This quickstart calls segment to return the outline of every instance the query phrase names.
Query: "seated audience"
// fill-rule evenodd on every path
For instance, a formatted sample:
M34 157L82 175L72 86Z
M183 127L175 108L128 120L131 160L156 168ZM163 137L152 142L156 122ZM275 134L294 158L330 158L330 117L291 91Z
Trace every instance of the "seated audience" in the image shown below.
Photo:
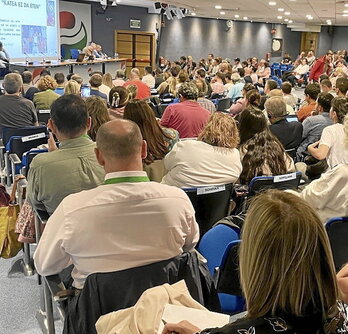
M73 74L70 79L71 80L73 80L78 83L80 87L81 87L83 83L83 79L80 75L76 74Z
M229 92L228 91L227 97L231 98L233 104L234 103L238 100L238 99L243 97L243 93L244 83L241 79L240 75L238 73L234 73L231 75L231 79L233 83L233 85Z
M311 116L305 119L303 123L303 127L302 140L300 145L297 150L297 161L303 161L306 155L308 155L307 149L308 145L312 144L320 139L322 132L324 128L333 124L329 113L331 108L331 104L333 97L330 93L320 93L317 98L316 111L317 115Z
M73 94L62 96L52 104L51 113L51 117L48 124L49 127L60 142L59 149L56 148L52 134L49 140L49 153L37 155L32 161L28 175L28 180L27 197L30 204L35 208L46 211L51 215L59 204L67 195L87 189L93 188L102 182L104 175L103 169L97 163L94 153L95 145L91 139L87 136L87 132L90 127L90 119L87 112L86 104L82 98Z
M240 149L243 170L240 176L240 182L243 184L248 184L254 176L265 176L280 175L295 171L293 160L287 155L282 145L276 137L271 132L268 127L267 121L261 110L251 108L247 108L240 115L239 125L241 141Z
M267 61L263 59L261 59L258 65L256 73L258 77L258 83L262 86L264 86L264 79L269 79L269 78L271 74L271 70Z
M209 98L210 97L212 93L212 89L207 77L206 72L207 71L202 68L197 70L195 75L195 79L201 79L205 81L207 85L207 95L205 95Z
M80 92L81 87L80 86L75 80L72 79L68 81L65 86L65 91L64 93L65 95L72 94L80 96L81 94L81 90Z
M161 68L157 67L155 70L155 77L154 75L155 80L155 84L154 88L158 88L160 84L164 82L163 72Z
M144 69L144 73L145 73L142 79L142 82L146 84L150 89L155 88L155 79L153 75L153 70L151 66L146 66Z
M65 83L65 77L63 73L56 73L54 76L54 78L57 84L57 86L54 91L56 93L60 95L61 97L64 93Z
M111 120L113 120L117 118L123 118L124 112L125 107L129 100L129 94L126 88L122 86L116 86L110 90L109 97L109 116Z
M314 63L316 59L316 58L313 51L309 51L307 54L306 58L308 62L309 67L311 68Z
M268 190L252 200L243 228L239 254L240 279L241 285L246 301L246 315L231 323L227 324L221 328L212 328L203 330L186 321L175 324L167 323L162 334L193 334L197 333L206 334L268 334L275 333L294 334L345 333L347 324L345 305L339 299L333 258L327 234L315 211L307 204L292 194L276 190Z
M308 151L315 159L322 160L326 159L329 169L333 168L337 165L342 163L347 164L348 162L348 150L344 144L345 136L343 122L345 117L348 112L348 102L347 98L337 97L332 100L332 106L330 112L330 118L333 120L334 124L326 127L323 130L320 140L308 146Z
M295 86L296 83L300 83L300 80L306 83L307 81L307 75L309 71L310 67L309 67L307 58L302 58L299 65L295 68L291 74L287 76L287 80L291 83L292 86Z
M53 102L61 96L53 91L55 90L55 89L57 85L55 81L51 76L47 75L41 77L40 78L37 84L37 88L40 90L34 96L33 100L34 104L35 105L37 110L46 110L50 109Z
M178 142L170 153L168 153L164 159L164 163L165 167L168 172L161 181L163 183L180 187L190 187L215 184L220 184L235 183L241 172L240 154L236 148L239 142L239 136L237 127L235 121L228 115L221 113L214 113L199 135L197 140L187 140Z
M302 123L307 117L311 116L312 112L316 109L316 101L320 92L320 88L319 84L315 83L311 83L313 84L308 84L304 91L305 97L306 105L300 108L297 114L298 120Z
M177 81L176 90L178 90L182 84L183 84L189 81L189 77L187 72L184 70L180 70L179 75L178 73Z
M237 115L241 113L247 106L249 101L248 100L246 96L249 91L256 90L255 86L254 85L250 83L246 83L243 87L242 94L243 94L243 98L238 99L238 101L230 107L230 108L229 112L233 115Z
M180 99L180 103L169 105L165 110L162 116L160 123L162 126L176 129L179 133L180 138L190 138L197 137L207 122L210 115L209 111L203 108L197 103L198 95L198 87L192 82L184 84L180 87L178 92Z
M91 76L89 81L90 85L90 95L93 96L98 96L105 100L107 100L107 95L104 93L100 91L100 87L102 84L102 75L96 73Z
M269 79L271 80L267 80L264 87L264 95L261 96L260 109L263 110L266 101L270 96L269 97L270 92L276 89L277 89L278 85L276 81Z
M177 82L175 78L168 73L167 76L168 76L165 80L164 82L163 82L159 85L157 90L160 97L163 97L169 94L170 95L175 97L177 94ZM167 75L163 76L166 77L166 76Z
M115 87L119 86L123 86L125 83L125 79L124 81L125 75L124 71L119 69L119 70L116 71L116 76L114 80L113 79L113 84Z
M33 101L34 95L39 91L38 88L33 85L32 81L33 77L31 72L29 71L23 71L22 74L21 73L23 83L22 96L29 100Z
M199 238L199 230L192 205L186 194L181 189L149 181L143 169L142 161L146 158L146 144L137 125L128 120L114 120L102 125L98 131L96 154L98 162L104 167L106 175L104 184L94 189L71 195L64 199L47 223L44 231L34 255L35 267L38 273L45 276L59 273L73 262L74 268L72 272L73 286L78 289L82 289L86 278L89 274L97 272L112 272L145 265L172 258L184 252L193 250Z
M209 111L210 113L214 113L216 110L216 105L210 100L205 97L207 94L208 89L206 84L205 80L200 79L196 79L194 82L198 89L198 97L197 101L200 105L203 108Z
M15 73L9 73L4 77L3 86L5 94L0 96L0 136L2 136L2 132L3 128L19 128L23 127L28 126L38 125L37 114L33 102L30 101L21 96L22 84L23 86L22 78L19 74Z
M97 96L91 96L86 99L86 105L88 114L91 119L91 124L90 128L87 133L90 138L95 142L97 133L101 125L109 121L110 121L110 117L109 117L107 105L105 100Z
M271 97L266 101L265 106L266 111L271 124L269 127L270 131L275 135L282 144L285 150L295 149L294 155L296 151L301 142L303 127L300 122L288 122L286 118L288 114L286 108L287 106L283 98L284 97Z
M283 93L283 97L287 105L291 106L293 108L295 107L298 99L296 96L291 93L292 89L292 87L290 83L286 82L284 82L281 87L282 93Z
M229 92L233 85L232 79L231 78L232 74L231 72L227 72L225 75L225 82L224 89L225 87L225 92Z
M338 97L346 97L348 90L348 79L344 78L338 78L336 82L336 92Z
M128 81L123 85L126 89L128 85L134 85L136 86L138 90L137 94L135 98L138 99L145 99L150 97L151 95L150 88L144 83L140 80L140 73L139 69L135 68L133 68L130 72L129 77L129 81Z

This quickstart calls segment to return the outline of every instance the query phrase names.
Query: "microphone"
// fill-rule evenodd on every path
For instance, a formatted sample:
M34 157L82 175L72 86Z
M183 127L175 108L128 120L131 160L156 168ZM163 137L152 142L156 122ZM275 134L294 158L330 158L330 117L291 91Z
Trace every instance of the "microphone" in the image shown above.
M25 54L27 58L26 59L26 63L29 65L33 65L33 63L34 63L32 58L25 52L23 53ZM29 59L31 61L28 61L28 57Z
M49 60L44 59L48 56L46 55L42 52L39 53L43 55L43 63L49 64L52 62Z

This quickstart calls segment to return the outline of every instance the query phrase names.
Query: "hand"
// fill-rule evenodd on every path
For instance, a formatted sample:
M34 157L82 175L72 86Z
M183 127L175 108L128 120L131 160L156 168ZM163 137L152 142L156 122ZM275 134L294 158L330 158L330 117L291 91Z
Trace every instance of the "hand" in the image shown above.
M51 152L58 149L55 142L53 135L50 131L49 133L48 146L48 151Z
M346 303L348 302L348 264L347 264L338 272L337 277L337 281L340 294L340 298Z
M162 333L163 334L172 334L173 332L177 334L193 334L201 331L202 330L198 328L187 321L182 321L176 324L169 324L171 323L166 324Z
M318 141L314 142L315 143L309 145L308 148L310 147L311 148L317 148L319 146L320 142L321 141Z

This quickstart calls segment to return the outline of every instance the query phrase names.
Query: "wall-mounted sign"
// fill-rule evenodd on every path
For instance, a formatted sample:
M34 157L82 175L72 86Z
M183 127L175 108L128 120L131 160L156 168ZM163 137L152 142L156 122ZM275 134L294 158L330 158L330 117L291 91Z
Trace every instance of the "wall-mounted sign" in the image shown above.
M139 29L141 28L141 20L130 19L130 28Z

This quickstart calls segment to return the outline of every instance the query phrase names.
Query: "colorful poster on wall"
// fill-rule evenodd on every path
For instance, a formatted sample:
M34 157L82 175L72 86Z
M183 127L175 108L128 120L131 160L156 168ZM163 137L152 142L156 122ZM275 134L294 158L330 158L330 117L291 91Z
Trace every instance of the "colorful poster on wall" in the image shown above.
M62 1L60 1L60 34L61 52L62 58L66 59L70 59L72 54L76 54L77 50L82 50L92 38L91 31L91 6L88 4L79 4L75 2L73 3Z

